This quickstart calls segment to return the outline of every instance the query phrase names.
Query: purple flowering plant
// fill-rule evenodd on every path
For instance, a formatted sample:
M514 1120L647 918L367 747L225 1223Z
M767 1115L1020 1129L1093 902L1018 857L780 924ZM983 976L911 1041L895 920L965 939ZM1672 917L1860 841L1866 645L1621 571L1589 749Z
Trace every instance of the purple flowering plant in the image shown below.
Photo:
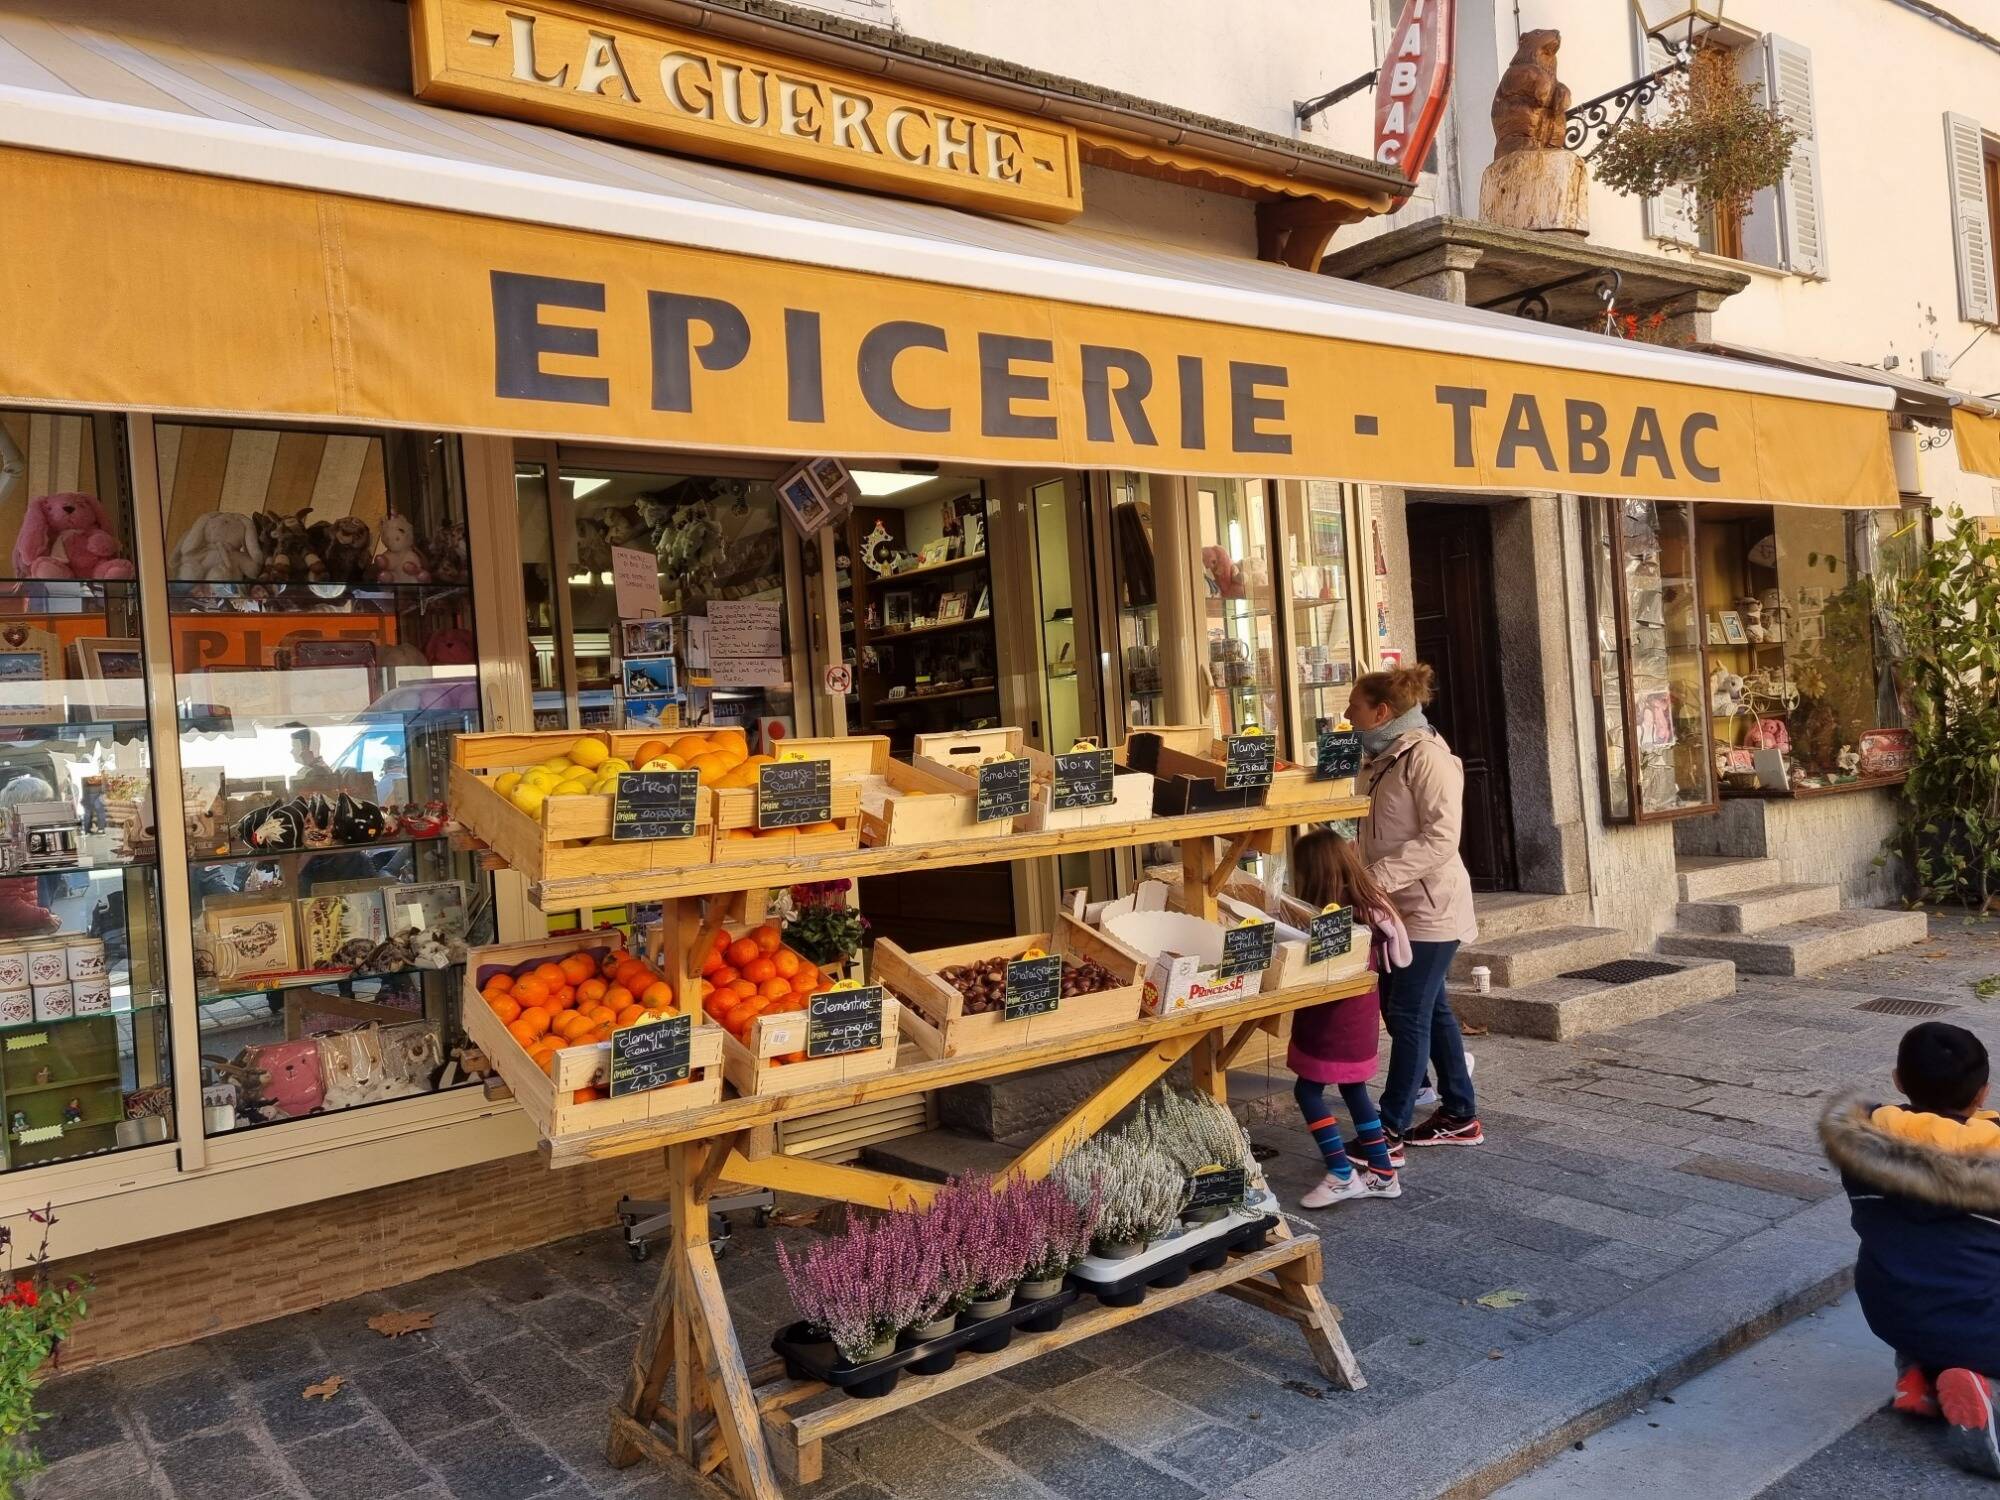
M1060 1279L1088 1254L1100 1215L1102 1184L1094 1174L1069 1187L1054 1178L1010 1183L1008 1190L1019 1201L1015 1211L1034 1227L1035 1239L1022 1280L1035 1283Z
M886 1341L922 1320L929 1282L935 1278L935 1268L926 1266L911 1215L893 1213L866 1219L849 1210L843 1232L814 1241L794 1258L780 1242L778 1261L796 1307L808 1324L825 1333L849 1363L863 1363Z

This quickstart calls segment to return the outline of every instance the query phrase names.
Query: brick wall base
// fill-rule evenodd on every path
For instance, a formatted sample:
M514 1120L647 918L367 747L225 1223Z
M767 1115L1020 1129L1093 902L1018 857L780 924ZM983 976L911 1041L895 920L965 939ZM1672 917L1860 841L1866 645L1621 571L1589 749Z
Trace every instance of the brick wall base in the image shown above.
M663 1159L647 1154L551 1172L531 1154L74 1258L55 1267L57 1273L86 1274L92 1283L89 1316L62 1355L65 1371L131 1357L536 1246L613 1222L619 1196L665 1196Z

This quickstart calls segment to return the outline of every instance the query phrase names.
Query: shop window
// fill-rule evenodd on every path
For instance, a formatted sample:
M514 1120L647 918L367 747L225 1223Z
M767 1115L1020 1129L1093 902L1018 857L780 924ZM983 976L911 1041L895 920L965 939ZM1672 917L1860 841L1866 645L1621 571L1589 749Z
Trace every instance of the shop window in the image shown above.
M467 529L455 441L440 436L160 423L156 429L193 918L205 1114L212 1134L421 1094L467 1082L458 1017L464 944L491 940L483 877L446 842L447 774L454 735L480 728Z
M865 471L855 474L860 496L847 522L848 572L842 606L843 641L854 643L856 699L850 725L856 732L888 735L894 753L907 756L917 734L999 726L999 673L988 495L978 479ZM1060 663L1069 672L1062 685L1073 714L1076 688L1073 618L1045 621L1051 675Z
M1146 474L1119 472L1110 476L1110 552L1119 637L1118 680L1126 730L1164 723L1165 686L1161 636L1159 584L1155 548L1156 513L1153 485L1168 482Z
M1609 819L1643 821L1683 816L1713 808L1715 791L1708 727L1710 692L1698 590L1693 509L1688 504L1632 500L1584 502L1593 666L1599 705L1601 761Z
M1271 545L1270 480L1204 479L1194 481L1198 553L1197 587L1203 613L1208 686L1207 723L1214 734L1234 734L1254 726L1282 733L1278 628Z
M111 418L11 410L0 413L0 525L11 539L0 596L0 1118L5 1124L0 1164L11 1171L171 1139L173 1115L147 697L129 506Z
M1355 672L1354 635L1349 582L1344 486L1328 481L1282 484L1280 491L1293 662L1288 684L1296 735L1291 754L1303 761L1316 754L1318 730L1340 720Z
M1890 640L1878 626L1879 582L1910 562L1922 548L1922 513L1909 511L1847 512L1828 507L1746 507L1703 522L1702 539L1706 632L1715 666L1715 738L1726 791L1812 793L1877 782L1861 773L1863 742L1869 731L1898 728L1904 721Z

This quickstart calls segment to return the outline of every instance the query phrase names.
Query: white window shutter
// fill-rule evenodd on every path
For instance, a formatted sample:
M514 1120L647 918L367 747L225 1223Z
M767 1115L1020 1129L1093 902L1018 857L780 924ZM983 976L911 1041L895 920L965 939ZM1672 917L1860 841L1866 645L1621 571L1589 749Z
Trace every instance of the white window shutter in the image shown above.
M2000 288L1996 288L1995 248L1991 241L1991 222L1986 194L1983 135L1977 121L1947 111L1945 121L1954 241L1961 312L1965 320L1986 323L2000 322Z
M1810 50L1796 42L1774 34L1766 36L1767 99L1773 109L1794 127L1799 136L1784 177L1776 189L1785 268L1802 275L1822 277L1828 274L1824 207Z
M1643 201L1645 232L1651 238L1694 248L1699 245L1699 219L1694 194L1687 186L1677 184ZM1666 47L1658 38L1648 35L1643 38L1642 59L1644 71L1649 74L1667 66L1673 59Z

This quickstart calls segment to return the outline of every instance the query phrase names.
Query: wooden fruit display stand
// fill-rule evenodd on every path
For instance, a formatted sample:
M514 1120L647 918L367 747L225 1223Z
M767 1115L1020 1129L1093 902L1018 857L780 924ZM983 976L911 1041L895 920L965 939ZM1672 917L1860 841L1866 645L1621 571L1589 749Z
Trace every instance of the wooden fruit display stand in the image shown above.
M1086 1031L1047 1024L990 1048L966 1031L944 1054L894 1066L894 997L885 997L885 1048L827 1070L807 1061L770 1068L773 1057L800 1049L796 1015L758 1019L778 1022L703 1071L728 1076L734 1096L646 1105L646 1114L583 1125L583 1111L631 1103L631 1096L562 1109L560 1092L501 1031L492 1057L503 1078L535 1112L552 1168L660 1149L666 1154L672 1231L624 1390L612 1413L607 1456L621 1468L646 1457L724 1476L740 1497L769 1500L820 1478L822 1443L859 1425L1118 1325L1218 1292L1297 1323L1326 1379L1349 1390L1365 1382L1322 1290L1320 1242L1279 1220L1270 1240L1129 1306L1080 1305L1053 1331L1022 1335L997 1353L965 1356L943 1374L906 1377L881 1399L846 1399L819 1382L788 1378L782 1360L745 1360L709 1242L709 1202L725 1182L880 1208L921 1207L934 1185L865 1169L767 1153L762 1146L778 1123L1080 1058L1137 1049L1126 1066L1016 1158L1010 1170L1039 1178L1082 1140L1098 1132L1184 1058L1191 1058L1196 1086L1225 1101L1227 1069L1253 1037L1302 1007L1363 992L1372 981L1366 973L1159 1016L1090 1014ZM721 933L772 886L1170 842L1181 844L1185 908L1214 921L1217 895L1244 853L1272 847L1292 825L1360 816L1366 804L1331 788L1323 798L990 837L780 854L744 840L714 859L634 870L620 857L585 875L566 862L527 869L532 897L546 911L601 909L636 901L662 902L660 966L680 996L699 997L701 965ZM892 957L873 977L922 988L933 965L961 952ZM1122 957L1097 934L1067 932L1051 944L1101 961ZM482 812L514 809L474 802L468 829L484 839ZM936 1025L915 1003L899 1013L907 1024ZM566 1077L583 1078L589 1062L557 1057ZM958 1013L940 996L938 1020L985 1022ZM513 848L527 848L521 827L498 823ZM715 1031L691 1002L696 1036ZM506 854L501 840L487 840L490 858Z

